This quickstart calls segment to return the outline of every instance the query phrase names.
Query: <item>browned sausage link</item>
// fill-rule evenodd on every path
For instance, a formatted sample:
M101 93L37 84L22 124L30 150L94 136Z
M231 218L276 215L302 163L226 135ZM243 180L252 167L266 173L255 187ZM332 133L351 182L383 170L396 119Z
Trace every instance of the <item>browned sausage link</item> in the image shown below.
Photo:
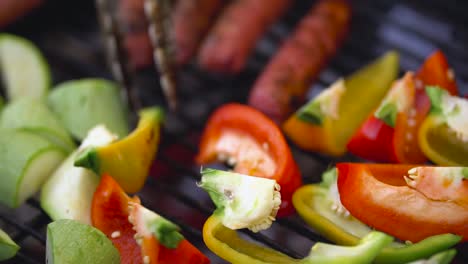
M216 15L226 1L227 0L177 0L172 16L173 36L176 53L176 64L181 65L186 63L192 58L198 47L202 39L207 32ZM119 4L117 14L121 26L124 30L124 46L129 58L130 64L135 68L141 68L152 64L153 60L152 53L152 47L147 32L148 25L145 18L143 4L144 0L119 0Z
M144 13L144 0L118 0L117 15L119 26L122 31L123 39L123 47L127 55L130 65L134 68L141 68L152 64L153 60L152 53L152 48L147 31L148 25Z
M245 65L247 60L257 41L262 35L286 10L292 0L235 0L225 9L205 40L202 45L199 56L199 62L202 67L213 72L232 73L236 73L242 70Z
M2 28L25 14L32 9L37 7L42 4L43 0L0 0L0 28Z
M329 59L335 54L349 28L351 12L348 2L344 0L320 0L300 22L292 36L287 39L279 51L272 59L265 70L257 80L249 97L249 104L268 115L277 122L282 122L303 100L308 87L316 78Z
M197 50L202 39L207 32L216 15L223 5L224 0L179 0L176 5L173 16L174 34L176 53L176 64L181 65L186 64L193 56Z

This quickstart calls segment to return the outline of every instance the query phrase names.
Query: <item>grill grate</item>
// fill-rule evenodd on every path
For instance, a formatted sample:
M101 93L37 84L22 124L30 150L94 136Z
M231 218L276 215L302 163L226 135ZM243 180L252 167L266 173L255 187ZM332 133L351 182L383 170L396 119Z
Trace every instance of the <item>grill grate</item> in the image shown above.
M311 4L306 1L297 1L293 8L261 40L245 71L234 77L216 76L205 73L192 64L184 68L180 76L180 113L168 113L156 164L146 185L140 194L144 205L178 224L187 238L210 257L213 263L225 263L211 252L203 244L201 229L204 222L213 210L213 206L204 192L194 186L199 177L199 168L190 162L197 151L197 141L209 113L224 102L233 101L245 102L248 91L256 77L281 41ZM457 81L464 94L468 81L467 51L468 33L464 28L468 23L465 13L468 3L461 1L393 1L387 0L371 1L357 0L353 2L355 13L349 38L329 67L323 71L318 80L312 87L309 96L313 96L337 78L353 71L386 50L395 49L401 53L401 65L403 70L416 69L427 55L437 47L443 50L457 73ZM44 52L52 68L55 83L65 80L84 77L97 77L112 78L105 65L104 53L99 39L97 22L92 1L68 1L50 0L44 7L8 30L32 39ZM36 196L16 210L10 210L0 205L0 227L5 229L21 247L18 255L7 263L45 263L46 225L50 220L41 209ZM272 228L258 234L243 231L242 236L262 243L293 257L301 257L306 255L314 241L327 241L303 223L298 215L278 220ZM335 160L315 153L306 153L293 146L293 153L301 169L305 183L317 182L322 171L335 162L357 159L349 155ZM139 87L139 96L142 100L143 105L162 104L162 96L152 68L139 72L134 78L135 86ZM459 246L457 263L468 263L468 245ZM64 10L58 13L54 10Z

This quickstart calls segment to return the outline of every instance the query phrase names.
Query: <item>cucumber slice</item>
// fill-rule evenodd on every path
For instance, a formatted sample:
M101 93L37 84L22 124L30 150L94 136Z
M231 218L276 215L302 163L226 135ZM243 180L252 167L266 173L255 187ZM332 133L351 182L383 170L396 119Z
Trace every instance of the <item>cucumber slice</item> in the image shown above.
M93 195L99 183L100 177L92 171L84 168L74 166L73 163L79 151L79 149L69 156L46 182L42 188L40 200L41 206L51 218L52 220L67 219L72 219L87 224L91 225L91 206ZM90 131L88 135L81 145L80 150L88 146L97 146L109 144L117 138L102 126L98 126Z
M28 97L23 97L7 105L1 115L0 126L3 128L12 128L25 130L36 134L48 140L52 143L63 149L64 151L69 153L76 148L75 144L67 131L53 112L49 110L46 104L42 100Z
M126 136L129 132L126 106L122 102L119 87L112 82L102 79L84 79L80 80L68 81L57 86L49 95L49 104L52 110L57 114L59 118L73 136L81 140L85 137L89 130L97 125L101 124L105 125L108 129L122 138Z
M0 130L0 175L1 179L0 190L0 202L10 207L17 207L36 192L51 173L64 158L65 154L62 150L41 137L28 132L16 130Z
M19 249L19 247L4 231L0 229L0 261L6 260L11 258L14 257Z
M46 263L50 264L59 263L57 264L92 263L120 264L120 257L119 253L110 240L99 230L91 226L72 220L68 220L62 219L47 225Z
M49 66L40 51L33 43L26 39L14 35L2 33L0 36L0 66L3 80L6 87L6 93L9 100L15 100L27 96L37 98L45 98L51 83L51 78Z

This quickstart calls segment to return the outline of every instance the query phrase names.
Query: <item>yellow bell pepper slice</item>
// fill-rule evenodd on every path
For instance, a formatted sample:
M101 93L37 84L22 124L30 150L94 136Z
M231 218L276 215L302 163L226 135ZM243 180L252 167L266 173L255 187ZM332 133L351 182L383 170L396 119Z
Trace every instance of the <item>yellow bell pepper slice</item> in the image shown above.
M315 208L318 206L330 206L327 201L328 190L316 184L309 184L298 189L293 196L293 203L296 210L303 220L315 229L318 233L323 235L329 240L341 245L354 245L359 241L359 237L350 233L352 229L356 230L363 229L360 225L365 225L351 218L345 219L339 217L332 214L330 218L336 221L335 222L321 214L327 213L327 209L321 212ZM335 224L339 220L344 223ZM330 208L329 212L333 212ZM343 228L345 226L348 228Z
M247 263L254 264L277 263L297 263L299 260L294 259L279 252L253 243L240 238L235 230L231 230L223 225L220 218L215 215L208 218L203 227L203 240L209 249L227 261L233 263Z
M444 166L468 166L468 142L462 142L448 126L442 117L435 115L429 115L424 121L421 126L418 133L418 139L420 147L423 152L430 160L439 165Z
M157 107L144 109L139 113L140 119L136 129L126 137L118 141L105 146L87 148L79 155L75 161L75 166L85 167L94 171L99 175L108 174L112 176L126 192L133 193L138 192L143 186L147 177L151 165L157 151L160 135L160 125L163 118L163 114L161 109Z
M346 151L346 145L352 136L369 115L375 110L397 76L398 72L399 61L397 52L392 51L387 53L382 57L346 78L343 84L337 83L328 89L301 108L283 124L283 129L288 137L296 144L305 150L321 152L333 156L342 156ZM343 87L336 86L343 85Z
M468 100L458 97L452 96L445 91L437 87L427 87L426 91L431 101L431 111L422 124L418 132L418 142L422 151L430 160L439 165L446 166L468 166L468 123L466 119L468 110Z
M382 248L392 242L393 238L381 232L374 231L365 237L355 246L339 246L321 243L317 243L313 246L309 255L302 259L296 259L292 258L272 249L261 246L240 238L235 231L223 226L219 217L215 214L207 219L203 228L203 239L208 248L216 254L231 263L237 263L242 264L246 263L253 264L288 264L292 263L313 264L324 264L371 263Z

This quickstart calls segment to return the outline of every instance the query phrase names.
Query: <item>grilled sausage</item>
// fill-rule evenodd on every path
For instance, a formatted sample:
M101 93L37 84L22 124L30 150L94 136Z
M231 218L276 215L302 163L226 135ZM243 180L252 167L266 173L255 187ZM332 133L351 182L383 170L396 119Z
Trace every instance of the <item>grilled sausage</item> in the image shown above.
M32 9L39 6L43 1L41 0L0 0L0 28L2 28L25 14Z
M285 12L291 0L235 0L226 8L207 37L204 41L201 47L198 61L201 66L209 71L225 73L236 73L242 70L245 65L247 60L257 41L268 28L274 22Z
M179 0L174 11L173 18L174 33L176 56L176 64L181 65L186 64L195 54L201 41L207 32L216 15L223 6L224 0Z
M172 14L173 39L176 53L176 64L181 65L185 64L192 58L198 47L202 39L208 30L212 21L218 12L222 7L225 0L178 0ZM152 53L152 48L148 37L147 30L148 24L145 18L144 11L144 0L120 0L118 11L119 22L124 33L124 46L127 52L131 65L138 69L152 64L153 60Z
M299 103L303 102L308 87L317 77L321 70L335 53L342 42L349 28L351 13L350 6L346 0L320 0L300 22L292 36L287 39L279 51L272 59L264 71L257 80L250 94L248 103L266 114L277 122L283 121Z
M152 48L147 31L148 24L144 14L144 0L119 0L117 11L117 19L122 33L123 47L126 52L130 65L134 68L141 68L152 64L153 60L152 53Z

